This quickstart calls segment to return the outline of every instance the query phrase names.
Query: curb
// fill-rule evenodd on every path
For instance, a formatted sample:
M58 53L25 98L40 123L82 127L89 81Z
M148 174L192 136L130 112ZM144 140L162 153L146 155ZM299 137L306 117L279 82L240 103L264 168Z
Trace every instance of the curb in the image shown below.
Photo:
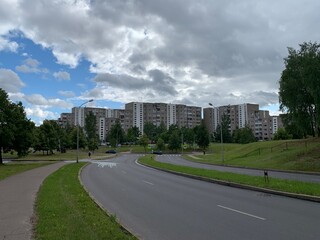
M107 214L107 216L111 218L113 215L109 213L107 209L96 199L94 197L88 190L83 183L81 179L81 174L84 168L88 166L89 164L93 164L89 162L87 162L84 166L83 165L78 173L78 179L81 185L85 191L92 200L96 205L98 207ZM122 225L120 221L119 220L115 218L116 220L116 221L122 230L122 231L126 232L130 234L134 237L138 239L139 239L136 234L135 234L131 231ZM115 214L114 216L116 217Z
M170 170L163 169L156 167L155 167L139 162L141 164L148 167L155 169L173 174L190 178L212 183L218 184L226 186L233 187L250 190L260 192L272 194L289 197L298 199L311 201L314 202L319 202L320 204L320 197L308 195L291 193L287 192L282 192L280 191L263 188L256 187L242 184L236 183L220 180L212 179L199 176L192 175L184 173L177 172Z

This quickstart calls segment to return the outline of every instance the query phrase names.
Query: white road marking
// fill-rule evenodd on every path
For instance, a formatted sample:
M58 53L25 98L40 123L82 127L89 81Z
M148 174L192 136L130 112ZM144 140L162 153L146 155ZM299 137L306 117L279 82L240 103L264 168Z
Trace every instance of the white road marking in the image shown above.
M128 173L127 172L122 170L121 172L124 174Z
M117 163L109 162L93 162L99 165L97 166L101 168L107 167L112 168L117 166Z
M240 214L241 214L255 218L262 220L266 220L267 219L257 216L247 213L237 210L227 207L221 205L217 205L218 207L228 210L239 213Z
M143 182L150 185L155 185L153 183L143 180L142 179Z

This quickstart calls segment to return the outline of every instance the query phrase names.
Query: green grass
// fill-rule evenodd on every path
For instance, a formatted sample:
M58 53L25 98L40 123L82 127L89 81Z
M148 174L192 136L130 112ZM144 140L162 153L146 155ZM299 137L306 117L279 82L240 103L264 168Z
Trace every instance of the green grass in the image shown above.
M19 164L11 163L9 164L1 164L0 167L0 180L1 180L10 176L13 175L35 168L43 166L49 164L47 163L35 163Z
M300 171L320 172L320 139L313 139L309 140L301 140L279 141L256 142L249 144L223 144L224 148L224 162L221 158L221 144L212 144L209 148L206 155L201 154L192 156L186 154L184 157L189 160L199 162L214 164L223 164L233 166L249 167L253 168L272 169Z
M81 185L78 178L78 173L80 169L85 163L68 164L49 176L44 182L38 194L36 205L37 220L35 230L35 239L57 240L64 239L100 239L137 239L122 229L116 221L114 216L110 217L93 202Z
M270 178L269 184L265 182L264 177L252 176L241 174L223 172L219 171L188 167L189 166L180 166L172 164L166 163L162 163L154 160L154 156L148 155L139 159L139 163L140 162L149 166L172 171L182 173L213 179L236 183L243 184L256 187L263 188L280 191L291 193L302 194L314 196L320 196L320 184L314 183L308 183L296 181L278 179Z

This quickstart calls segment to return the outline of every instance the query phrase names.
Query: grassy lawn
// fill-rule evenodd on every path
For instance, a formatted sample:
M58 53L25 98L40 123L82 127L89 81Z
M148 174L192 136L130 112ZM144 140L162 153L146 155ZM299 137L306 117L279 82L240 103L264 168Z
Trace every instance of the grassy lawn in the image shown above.
M19 164L11 163L9 164L4 164L0 165L0 180L1 180L12 175L29 170L35 168L43 166L49 164L47 163L37 163Z
M320 184L314 183L306 183L297 181L274 179L275 178L270 179L269 183L265 183L264 177L252 176L241 174L221 172L220 171L203 169L195 168L184 166L180 166L172 164L166 163L162 163L154 160L154 156L148 155L139 159L139 162L150 166L182 173L213 179L221 180L231 182L257 187L264 188L286 192L292 193L309 195L314 196L320 196Z
M35 230L35 239L57 240L64 239L121 239L137 239L122 229L120 225L116 222L115 217L110 217L93 202L81 185L78 178L79 169L86 163L80 163L78 164L69 164L63 167L48 177L44 182L38 194L36 204L37 220Z
M192 156L185 154L184 157L189 160L199 162L215 164L224 164L232 166L237 166L257 168L277 169L284 170L320 172L320 139L313 139L311 140L301 140L279 141L256 142L249 144L224 144L224 162L221 158L221 145L217 143L210 146L206 155L200 154Z

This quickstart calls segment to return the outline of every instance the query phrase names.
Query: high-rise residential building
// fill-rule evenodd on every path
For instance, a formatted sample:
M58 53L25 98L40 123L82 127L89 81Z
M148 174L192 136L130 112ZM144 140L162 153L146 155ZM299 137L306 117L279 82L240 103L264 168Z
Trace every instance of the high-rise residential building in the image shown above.
M60 117L58 120L59 127L60 125L63 129L64 128L68 125L70 125L71 127L73 120L73 114L71 113L62 113L61 112Z
M128 126L129 128L133 127L137 127L142 134L143 132L144 123L143 118L143 110L144 104L140 102L133 102L125 104L125 110L127 110L128 114L127 113L128 122Z
M228 116L230 121L229 128L231 135L236 129L243 128L247 126L251 128L257 140L268 140L272 139L273 134L277 127L276 127L272 128L272 121L277 126L279 125L275 123L280 123L279 117L271 117L268 111L259 110L259 105L255 104L243 103L245 104L234 105L230 105L208 108L204 108L204 122L210 133L216 132L217 127L221 122L223 116ZM277 118L273 121L272 118Z
M176 110L176 105L174 104L167 104L167 129L169 129L169 126L172 125L176 124L177 123Z
M192 128L196 126L201 124L201 107L190 106L179 104L177 104L176 107L176 122L177 126L181 128L184 127L188 128Z

